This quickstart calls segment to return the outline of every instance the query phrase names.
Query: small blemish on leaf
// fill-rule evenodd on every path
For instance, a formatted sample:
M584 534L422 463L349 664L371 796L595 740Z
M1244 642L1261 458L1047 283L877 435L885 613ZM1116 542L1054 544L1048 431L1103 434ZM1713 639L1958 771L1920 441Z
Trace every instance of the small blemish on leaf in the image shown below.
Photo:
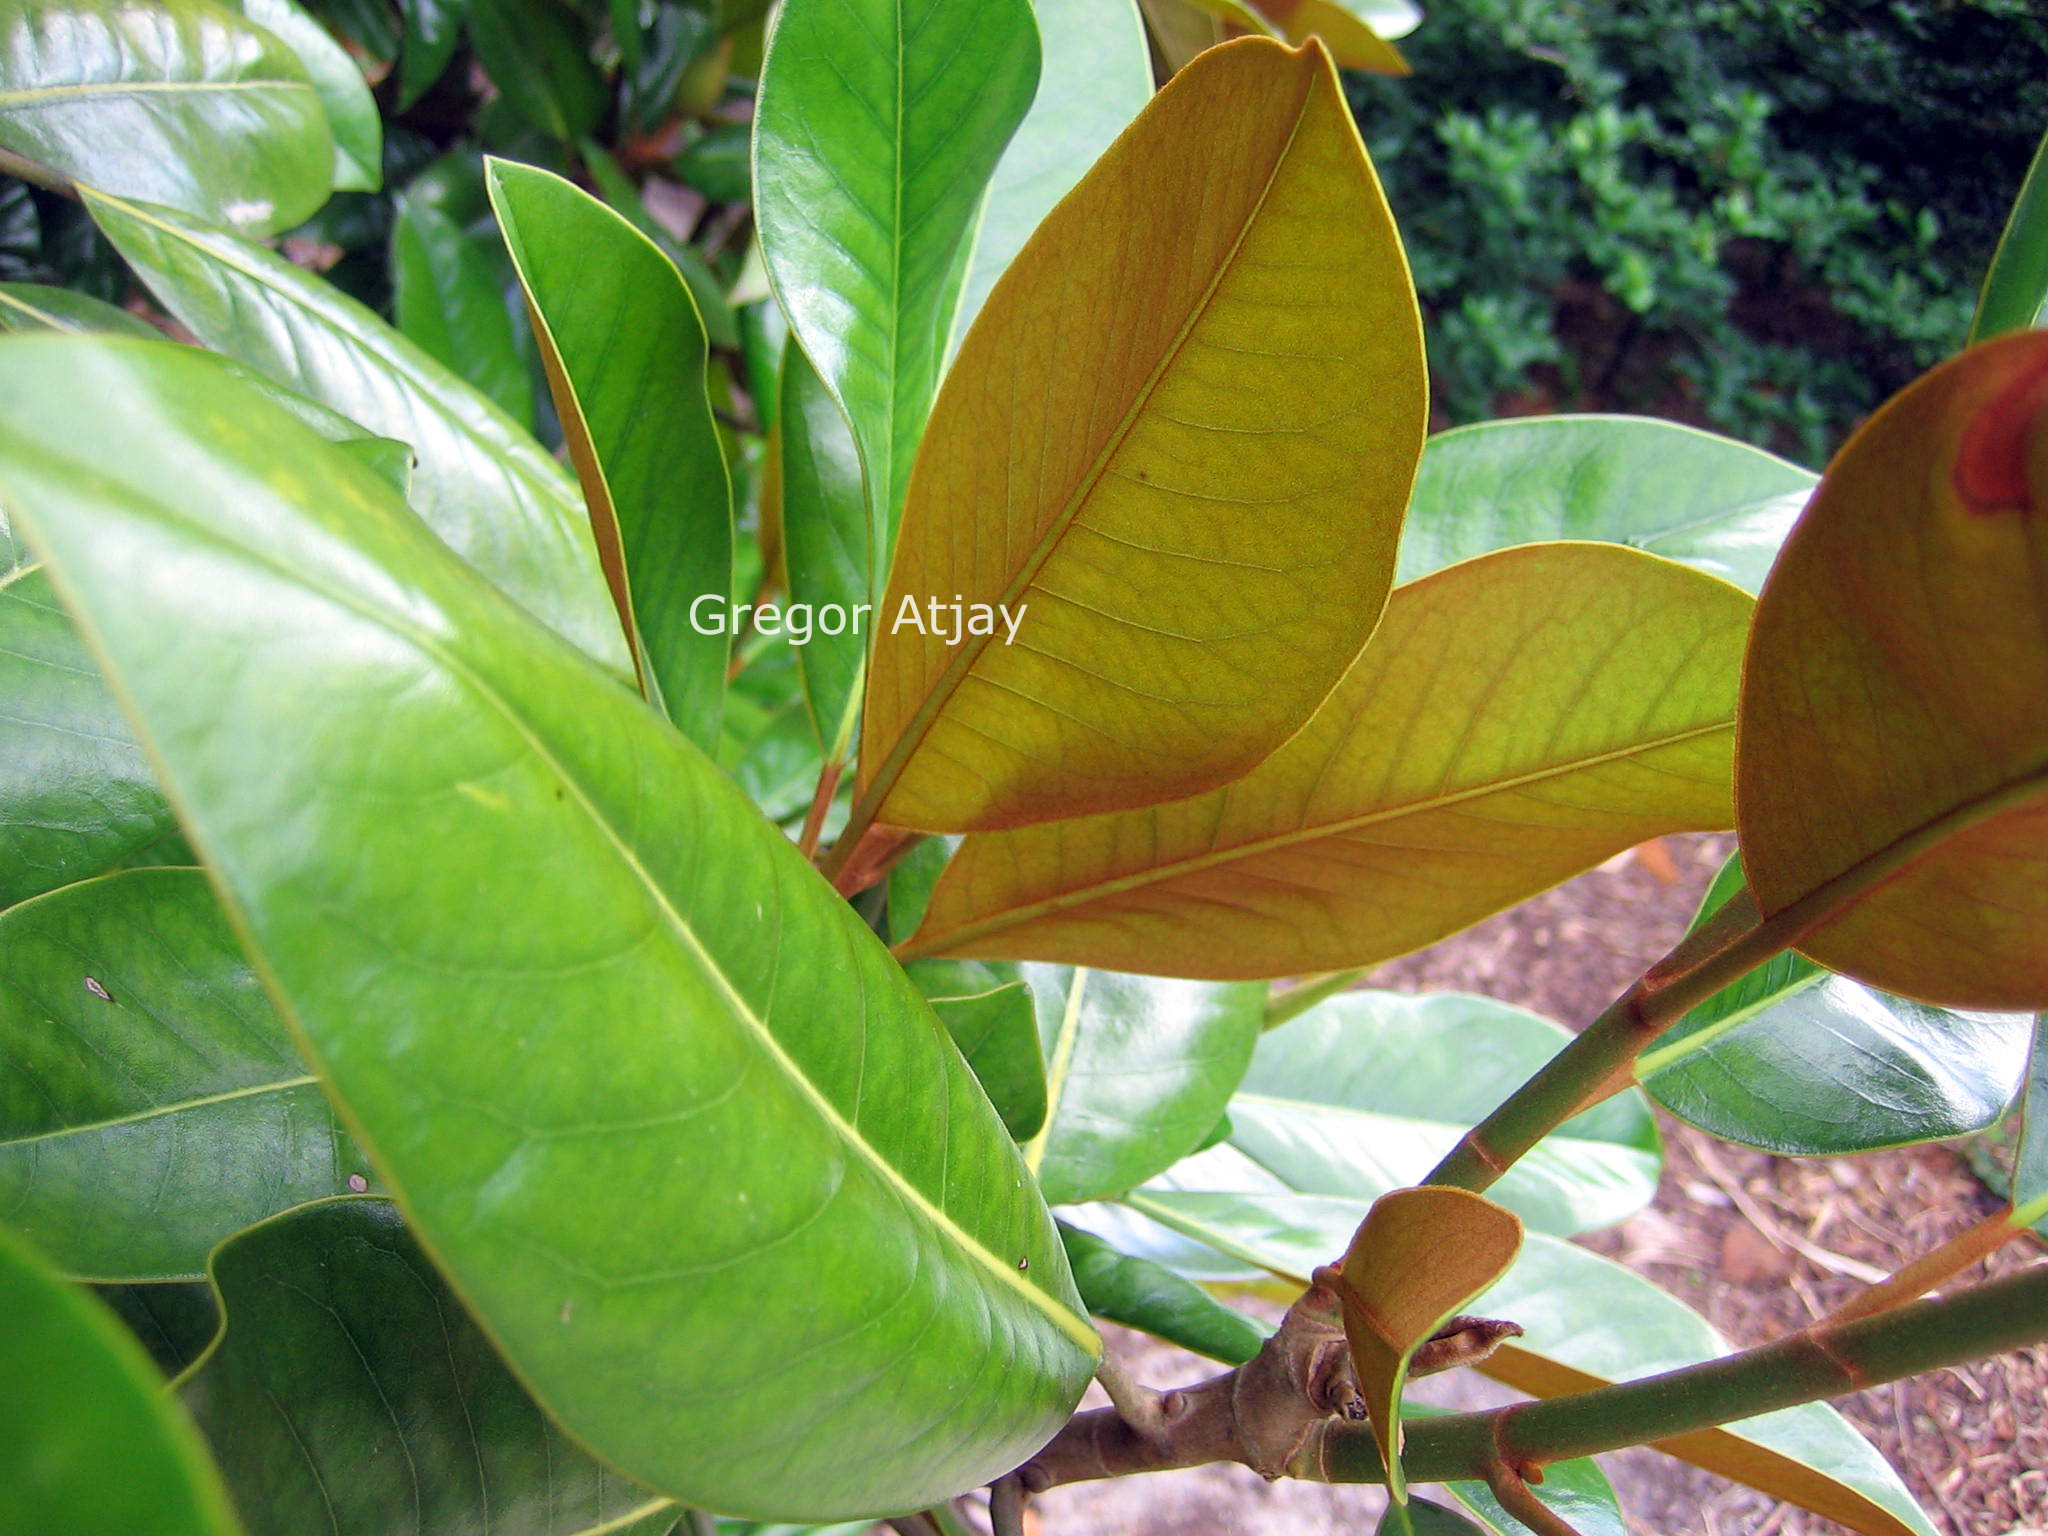
M1971 419L1962 436L1952 474L1954 488L1968 510L1981 514L2014 513L2029 517L2036 509L2027 475L2031 439L2048 429L2048 357L2044 357L2011 381Z
M350 1174L347 1180L348 1187L352 1192L360 1194L368 1192L369 1184L367 1178L360 1174Z
M110 992L93 976L85 976L84 981L85 987L88 992L102 1001L113 1002Z
M559 1314L559 1323L565 1327L571 1323L573 1314L573 1301L565 1300L562 1304Z
M1018 1260L1018 1267L1020 1271L1028 1271L1029 1267L1029 1260L1027 1256Z

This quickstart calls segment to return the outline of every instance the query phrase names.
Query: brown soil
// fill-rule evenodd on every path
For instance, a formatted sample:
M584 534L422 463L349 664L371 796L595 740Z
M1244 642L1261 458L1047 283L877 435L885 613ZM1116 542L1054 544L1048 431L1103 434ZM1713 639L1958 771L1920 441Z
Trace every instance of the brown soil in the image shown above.
M1669 1158L1654 1207L1590 1244L1655 1279L1700 1310L1738 1346L1767 1342L1820 1316L1865 1283L1957 1233L1995 1204L1953 1148L1928 1147L1835 1160L1786 1159L1736 1148L1663 1117ZM1729 846L1728 838L1673 839L1628 856L1428 951L1382 968L1371 984L1410 991L1463 990L1487 993L1572 1024L1586 1021L1677 938ZM2041 1348L1861 1394L1837 1405L1900 1468L1944 1536L2048 1536L2048 1349ZM1310 1536L1371 1531L1379 1502L1374 1490L1266 1484L1240 1467L1206 1470L1054 1491L1032 1512L1045 1536ZM1818 1536L1841 1528L1647 1451L1608 1458L1633 1529L1645 1536ZM1112 1345L1136 1359L1141 1377L1162 1385L1209 1375L1213 1366L1127 1334ZM2030 1238L1993 1259L1995 1272L2038 1260L2042 1247ZM1458 1383L1469 1404L1502 1400L1487 1383Z

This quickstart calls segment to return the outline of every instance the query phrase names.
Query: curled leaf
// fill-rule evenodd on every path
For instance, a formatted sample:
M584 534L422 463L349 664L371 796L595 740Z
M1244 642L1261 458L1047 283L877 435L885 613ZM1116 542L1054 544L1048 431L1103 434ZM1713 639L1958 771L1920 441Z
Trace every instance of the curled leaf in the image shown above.
M1455 1313L1497 1281L1515 1260L1522 1243L1522 1223L1514 1214L1477 1194L1445 1187L1425 1186L1393 1191L1377 1200L1361 1224L1340 1267L1343 1324L1368 1415L1385 1459L1389 1490L1395 1501L1405 1501L1406 1489L1400 1466L1400 1400L1413 1357Z
M2048 334L2024 333L1985 343L1927 375L1889 402L1841 451L1791 538L1760 599L1747 662L1738 747L1738 821L1750 884L1766 916L1810 908L1799 949L1817 962L1893 993L1951 1007L2019 1010L2048 1003L2048 721L2048 466Z

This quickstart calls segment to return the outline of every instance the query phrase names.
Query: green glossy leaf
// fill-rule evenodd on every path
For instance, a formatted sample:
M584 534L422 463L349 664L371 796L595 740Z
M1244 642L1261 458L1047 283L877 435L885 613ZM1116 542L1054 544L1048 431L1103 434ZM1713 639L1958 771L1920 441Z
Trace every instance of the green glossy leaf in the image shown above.
M141 1346L89 1294L63 1281L19 1238L0 1228L0 1347L0 1528L14 1536L101 1536L231 1536L240 1531L214 1468L189 1420L161 1393L162 1382Z
M2010 1200L2015 1209L2015 1224L2048 1227L2048 1014L2037 1021L2031 1059L2021 1107L2021 1131L2011 1183Z
M730 646L729 637L697 622L694 605L704 597L721 606L732 589L733 525L731 488L707 389L707 335L686 287L668 258L618 213L549 172L493 159L486 168L491 197L528 298L549 370L551 390L580 478L615 603L638 660L646 693L689 738L710 749L718 742Z
M387 62L396 55L401 43L400 21L390 0L318 0L319 15L367 57Z
M400 0L404 29L399 58L397 105L401 112L410 107L438 80L453 57L461 32L467 0Z
M1122 1196L1123 1203L1150 1220L1238 1262L1236 1267L1197 1262L1186 1272L1205 1280L1244 1276L1244 1267L1304 1283L1317 1266L1338 1261L1372 1202L1349 1197L1302 1195L1286 1191L1275 1179L1266 1190L1169 1187L1182 1182L1232 1184L1246 1163L1230 1148L1200 1154L1167 1177ZM1155 1254L1172 1255L1173 1247L1143 1244ZM1113 1241L1126 1239L1112 1227L1104 1226ZM1211 1170L1226 1169L1219 1178Z
M715 107L726 73L722 59L706 53L715 39L713 0L672 0L643 9L623 31L617 19L623 11L640 10L635 0L610 0L616 37L632 36L638 58L628 55L623 73L620 108L623 127L629 135L658 129L679 106L687 111ZM734 125L741 141L740 155L744 160L750 130L743 125ZM688 87L702 79L705 99L692 97ZM641 19L651 13L651 20L642 28Z
M33 284L0 283L0 331L51 330L116 333L150 337L160 334L142 320L113 305L72 290Z
M972 323L995 284L1054 205L1069 192L1150 99L1153 92L1152 66L1142 18L1133 0L1032 0L1041 41L1042 61L1036 96L992 174L954 326L955 347Z
M772 436L779 422L783 367L787 349L787 323L773 297L748 304L738 312L747 393L751 398L763 435Z
M223 354L195 350L195 354L255 391L341 451L374 472L404 496L410 497L415 456L409 444L369 433L364 427L335 411L277 383ZM161 339L159 332L149 331L150 338Z
M1547 1396L1652 1375L1727 1353L1725 1341L1686 1304L1620 1265L1568 1241L1531 1233L1514 1268L1468 1310L1520 1323L1525 1336L1502 1347L1481 1369L1522 1391ZM1809 1404L1657 1444L1671 1455L1821 1512L1868 1536L1933 1536L1933 1529L1884 1457L1830 1407ZM1340 1198L1153 1189L1128 1197L1136 1208L1201 1242L1305 1285L1311 1270L1348 1246L1368 1202Z
M409 492L413 454L409 445L376 436L355 422L267 379L223 354L201 353L220 369L251 386L330 442L374 468L403 493ZM163 333L118 308L74 291L24 284L0 284L0 331L47 330L125 335L162 341ZM0 577L28 561L26 550L17 551L0 518Z
M146 727L185 813L320 1071L451 1282L552 1416L603 1458L663 1493L759 1518L833 1519L928 1504L1011 1468L1065 1420L1097 1357L1051 1223L1017 1151L928 1008L865 925L695 748L453 559L382 485L255 397L186 362L176 348L68 337L26 337L0 351L0 501L31 523ZM124 422L111 440L76 405ZM791 1361L815 1389L790 1391Z
M1025 1149L1026 1161L1053 1203L1094 1200L1130 1189L1167 1168L1194 1149L1214 1126L1245 1071L1262 1020L1265 990L1261 985L1192 982L1037 964L1020 967L1033 996L1047 1076L1047 1123Z
M1447 1507L1424 1499L1410 1498L1405 1503L1389 1501L1375 1529L1375 1536L1488 1536L1486 1529Z
M1787 951L1690 1011L1636 1060L1638 1080L1673 1114L1720 1137L1784 1155L1842 1154L1955 1137L1983 1129L1999 1119L2024 1077L2034 1023L2032 1015L1952 1012L1876 991ZM1726 865L1702 903L1695 930L1739 889L1743 879L1739 857Z
M751 130L747 124L717 123L690 144L672 163L676 177L715 202L747 202L751 196Z
M1571 1033L1549 1020L1488 998L1451 994L1414 997L1384 992L1349 992L1332 998L1260 1039L1242 1086L1230 1103L1231 1144L1296 1191L1373 1198L1421 1180L1458 1139L1568 1043ZM1617 1096L1559 1127L1488 1191L1538 1231L1567 1236L1620 1222L1647 1206L1656 1193L1663 1158L1652 1113L1639 1092Z
M400 197L390 240L395 322L402 335L489 398L522 427L531 430L535 417L532 377L514 325L502 276L503 257L494 260L485 238L463 228L431 201L410 194Z
M767 818L780 824L802 816L809 807L823 765L808 719L797 674L798 647L785 643L771 646L752 658L733 684L727 700L718 760Z
M146 7L95 0L16 0L0 14L0 147L107 193L172 205L262 236L289 228L312 214L328 198L337 146L320 94L291 44L213 0L154 0Z
M796 338L845 412L861 454L877 556L871 569L877 586L885 578L912 462L934 399L965 271L967 242L989 178L1031 100L1040 71L1037 32L1028 0L786 0L772 33L760 85L755 151L756 214L767 270Z
M932 961L914 964L906 970L942 1021L1015 1140L1028 1141L1044 1127L1047 1114L1046 1065L1041 1053L1036 1011L1031 990L1012 967L975 962Z
M551 0L465 0L468 35L478 58L505 101L526 124L562 143L569 143L593 131L606 106L606 89L592 62L589 45L574 9Z
M299 59L325 111L334 143L333 190L378 190L382 186L383 132L377 106L361 70L336 40L294 0L229 0L246 19L281 39Z
M41 567L31 562L0 578L0 753L0 907L114 868L126 858L166 837L176 824L149 765Z
M478 392L329 283L260 247L182 214L90 198L95 220L166 307L206 345L388 438L410 444L417 458L412 506L442 540L514 600L611 668L629 673L630 665L574 481L541 446Z
M579 148L601 197L667 254L690 288L712 345L729 350L741 345L737 317L720 281L694 246L677 240L650 215L635 183L621 170L610 154L594 142L586 140Z
M1986 276L1968 338L1972 345L2012 331L2040 328L2048 321L2048 134L2044 137L2019 192Z
M1622 543L1674 559L1756 593L1819 477L1755 447L1674 423L1624 416L1572 415L1505 420L1455 429L1431 438L1425 449L1403 537L1398 576L1403 583L1497 548L1561 539Z
M95 1287L95 1292L143 1346L157 1366L166 1376L175 1376L191 1364L216 1339L221 1322L211 1287L203 1281L118 1284Z
M374 1536L491 1531L497 1536L568 1536L599 1531L663 1536L680 1516L676 1506L608 1470L557 1428L516 1380L387 1201L339 1198L266 1221L224 1243L208 1267L225 1327L180 1383L180 1395L213 1444L225 1481L253 1536Z
M920 924L937 881L957 847L959 839L932 837L919 841L890 871L887 883L888 914L892 940L907 937Z
M779 418L781 457L781 522L789 601L819 610L835 604L842 612L838 636L818 632L799 652L810 719L820 745L834 761L844 761L852 748L869 645L878 624L872 609L870 526L866 514L858 450L840 408L801 348L791 347L783 364Z
M67 1273L102 1280L159 1280L199 1276L212 1246L241 1228L286 1207L366 1185L369 1166L342 1130L265 996L204 876L194 869L158 868L117 874L55 891L0 915L0 1218L25 1233Z
M1160 1263L1123 1254L1096 1235L1062 1221L1060 1231L1082 1299L1093 1315L1150 1333L1193 1352L1234 1366L1252 1359L1272 1330L1271 1325L1223 1305L1205 1290Z

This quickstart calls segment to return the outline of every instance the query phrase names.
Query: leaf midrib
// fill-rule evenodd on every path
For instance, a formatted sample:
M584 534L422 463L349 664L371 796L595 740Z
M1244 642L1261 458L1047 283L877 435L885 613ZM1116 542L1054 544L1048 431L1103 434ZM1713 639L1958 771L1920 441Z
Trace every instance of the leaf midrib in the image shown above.
M0 1139L0 1150L53 1143L70 1137L86 1135L192 1112L228 1102L282 1092L319 1083L313 1075L301 1075L154 1106L148 1109L19 1137Z
M0 291L0 305L29 317L51 330L76 333L84 332L87 328L33 305L11 293Z
M480 701L497 713L545 767L552 771L648 896L658 912L776 1066L810 1103L817 1114L861 1160L869 1164L905 1205L1053 1323L1086 1353L1096 1349L1094 1329L1047 1293L1029 1284L913 1184L850 1123L806 1075L738 990L642 862L571 774L495 687L428 636L388 614L362 605L354 593L335 589L190 521L177 511L152 498L150 504L158 520L219 551L228 562L252 567L289 586L302 588L403 641L467 686ZM294 1007L278 987L280 1010L302 1035L306 1033ZM376 1140L363 1134L365 1146Z
M1793 998L1829 979L1833 973L1816 966L1788 985L1771 991L1686 1035L1641 1053L1636 1062L1636 1079L1645 1082L1658 1072L1680 1064L1688 1057L1704 1050L1722 1038Z
M34 88L0 93L0 112L47 102L82 101L122 95L283 91L314 91L310 83L282 76L272 79L210 82L194 81L155 81L91 82Z
M1212 277L1111 432L1097 456L993 604L1001 608L1029 588L1064 539L1083 505L1091 498L1169 368L1177 361L1187 342L1233 269L1247 238L1260 219L1282 168L1287 164L1314 99L1316 80L1312 76L1304 87L1296 118L1272 164L1258 195ZM940 714L993 642L990 636L967 636L956 656L912 716L860 798L854 817L857 825L863 806L870 817L878 813Z
M1377 824L1429 813L1723 733L1733 733L1733 719L1693 727L1453 792L1387 806L1350 818L1294 828L1251 841L1213 849L1166 864L1063 891L933 935L926 943L910 942L897 951L904 960L942 954L962 943L1109 897L1300 844L1341 836ZM1118 811L1111 816L1138 814Z
M1051 1061L1048 1068L1045 1119L1038 1133L1026 1147L1024 1154L1027 1165L1035 1177L1040 1173L1065 1096L1077 1047L1083 998L1090 974L1087 967L1079 967L1072 974Z

